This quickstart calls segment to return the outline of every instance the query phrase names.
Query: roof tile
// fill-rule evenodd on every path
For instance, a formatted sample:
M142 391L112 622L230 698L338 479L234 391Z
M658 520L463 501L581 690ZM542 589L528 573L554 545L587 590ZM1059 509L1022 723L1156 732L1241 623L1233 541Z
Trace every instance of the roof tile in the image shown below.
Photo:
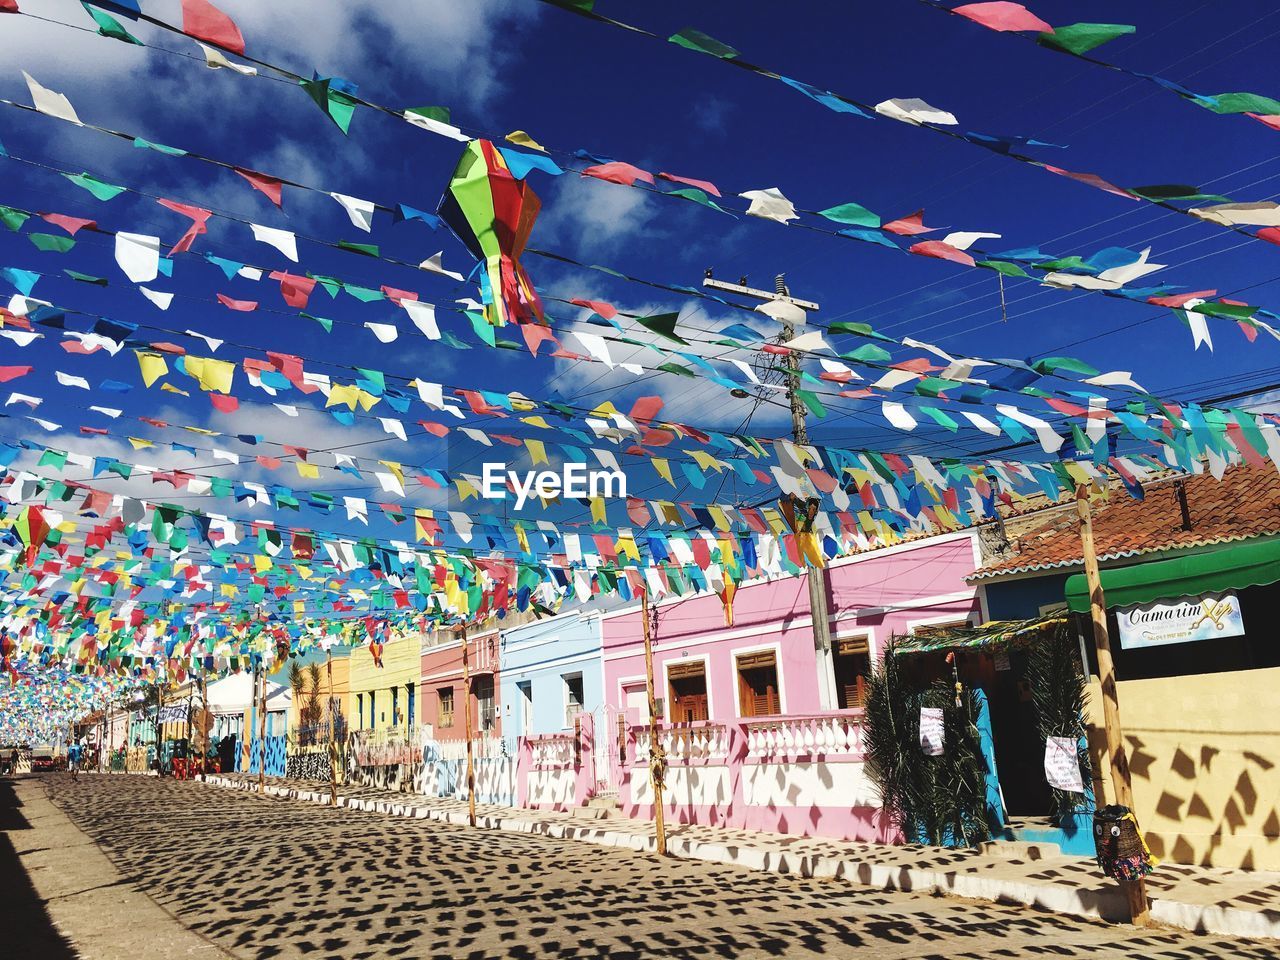
M1230 468L1220 481L1207 474L1183 477L1191 529L1184 529L1174 478L1147 483L1145 499L1138 501L1115 489L1107 501L1094 504L1093 531L1098 558L1104 560L1160 551L1186 549L1280 533L1280 473L1269 466ZM1080 565L1083 561L1075 511L1060 506L1043 511L1041 517L1019 517L1020 534L1013 537L1013 553L980 567L969 580Z

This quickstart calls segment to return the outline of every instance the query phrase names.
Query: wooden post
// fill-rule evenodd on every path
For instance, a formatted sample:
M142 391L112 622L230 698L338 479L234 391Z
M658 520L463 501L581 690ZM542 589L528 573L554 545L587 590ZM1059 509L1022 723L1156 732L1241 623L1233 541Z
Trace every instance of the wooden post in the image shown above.
M648 597L647 586L641 593L641 606L646 676L646 684L649 720L649 764L650 780L654 801L656 844L658 856L665 856L667 852L664 817L663 787L665 770L665 757L660 744L656 705Z
M189 675L189 683L187 720L186 724L188 776L194 776L194 726L192 720L193 701L196 682L194 675Z
M334 700L332 670L332 652L328 649L326 664L329 698L329 755L331 772L330 781L330 806L337 806L337 768L338 762L335 735Z
M469 825L476 827L475 782L473 759L472 726L471 719L471 692L469 668L469 643L465 624L459 628L462 644L464 728L466 740L466 776L468 795Z
M1076 502L1083 551L1084 569L1090 597L1091 615L1103 700L1105 739L1111 771L1113 802L1134 810L1131 777L1120 720L1115 672L1109 641L1105 601L1093 537L1088 488L1082 484L1076 489ZM1126 894L1133 924L1144 927L1150 922L1144 878L1139 877L1136 881L1120 883Z
M267 679L265 661L260 668L260 700L259 733L259 766L258 789L259 794L265 794L265 746L267 711Z
M156 769L158 778L163 775L161 731L162 727L160 718L164 705L164 686L157 680L157 710L155 724Z
M101 731L98 746L98 760L97 765L99 774L104 771L103 762L103 755L105 751L107 726L107 714L109 699L104 693L102 710Z

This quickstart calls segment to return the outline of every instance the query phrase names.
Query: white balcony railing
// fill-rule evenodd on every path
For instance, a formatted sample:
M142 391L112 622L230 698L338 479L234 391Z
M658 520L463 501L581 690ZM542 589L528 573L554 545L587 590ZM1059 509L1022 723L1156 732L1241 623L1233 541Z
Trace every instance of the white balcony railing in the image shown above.
M861 755L863 751L862 738L863 723L861 710L857 712L751 720L745 721L748 759L762 761L808 755L852 754Z
M729 731L724 724L703 722L695 725L663 728L659 730L659 742L665 753L668 763L685 764L692 762L707 762L727 759L729 752ZM650 747L649 727L645 726L633 727L636 746L636 760L640 763L646 762Z
M532 764L535 769L560 769L571 768L576 765L577 755L575 748L575 738L570 735L550 735L530 738L529 742Z

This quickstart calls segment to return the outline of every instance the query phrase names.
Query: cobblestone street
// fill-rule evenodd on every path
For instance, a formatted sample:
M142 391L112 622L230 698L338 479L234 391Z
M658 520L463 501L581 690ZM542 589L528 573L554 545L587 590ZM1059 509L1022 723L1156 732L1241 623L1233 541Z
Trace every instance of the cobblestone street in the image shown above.
M547 957L967 957L1274 957L1275 944L1101 925L1013 907L869 890L837 881L802 880L543 838L516 836L244 794L195 783L117 776L44 776L17 781L4 811L8 837L24 861L24 817L49 806L44 822L64 813L120 869L120 885L135 885L160 907L153 915L99 912L90 947L81 944L83 918L58 916L62 899L44 895L39 875L31 879L40 895L8 922L33 923L32 907L41 900L64 936L87 958L186 955L175 945L151 953L167 936L174 945L189 931L192 955L238 957L416 958ZM72 847L85 840L63 819L57 842ZM76 956L43 946L30 957Z

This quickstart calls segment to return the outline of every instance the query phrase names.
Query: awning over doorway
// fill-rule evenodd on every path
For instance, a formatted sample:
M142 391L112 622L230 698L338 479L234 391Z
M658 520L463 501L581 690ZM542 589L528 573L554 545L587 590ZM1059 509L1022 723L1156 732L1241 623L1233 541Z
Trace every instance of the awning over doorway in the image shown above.
M950 626L943 628L925 628L914 634L896 638L893 650L898 654L909 654L933 652L956 649L1012 645L1024 645L1031 642L1038 634L1066 621L1065 616L1058 615L1017 621L992 621L979 626Z
M1280 581L1280 539L1228 545L1214 551L1101 571L1101 580L1107 608L1125 607L1157 601L1270 584ZM1076 574L1067 579L1065 591L1068 608L1075 612L1088 612L1090 605L1087 583L1084 574Z

